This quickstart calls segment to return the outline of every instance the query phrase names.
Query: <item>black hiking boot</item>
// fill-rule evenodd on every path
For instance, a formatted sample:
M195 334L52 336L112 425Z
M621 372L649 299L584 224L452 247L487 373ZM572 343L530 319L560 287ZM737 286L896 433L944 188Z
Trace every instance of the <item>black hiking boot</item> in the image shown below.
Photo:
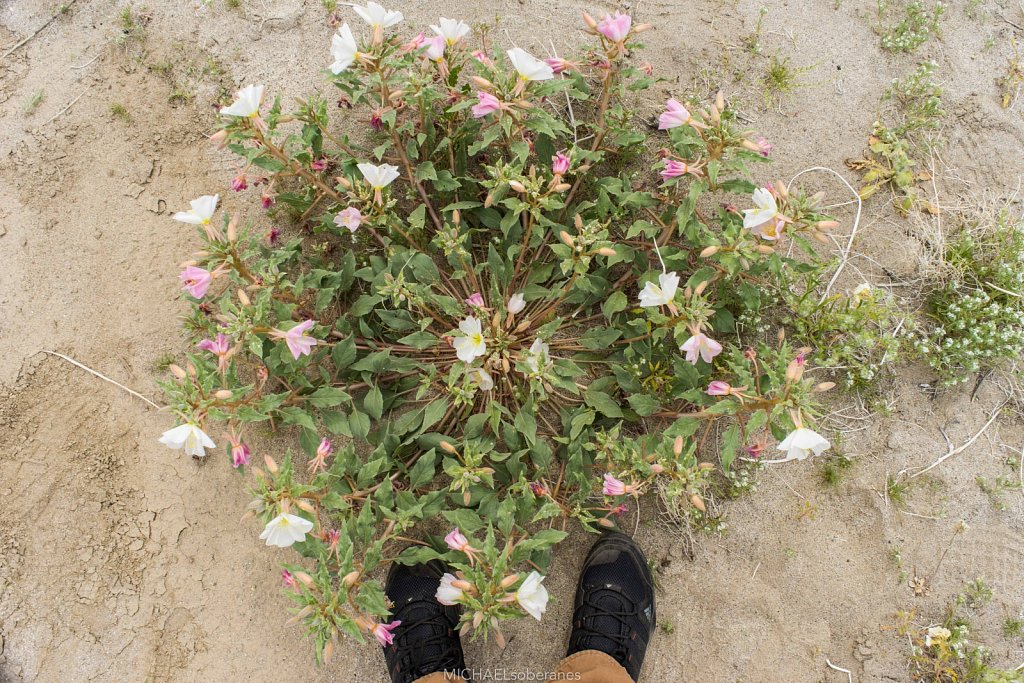
M429 674L444 671L460 674L465 671L464 655L457 630L461 608L441 605L435 596L445 569L443 564L436 560L428 563L410 566L394 564L389 571L385 591L394 606L391 619L402 621L393 631L394 639L392 644L384 647L384 654L392 683L409 683Z
M575 600L573 619L568 651L568 655L587 650L597 650L610 655L625 668L635 682L638 678L655 623L655 599L652 578L644 555L632 539L622 533L612 532L604 535L594 544L583 565Z

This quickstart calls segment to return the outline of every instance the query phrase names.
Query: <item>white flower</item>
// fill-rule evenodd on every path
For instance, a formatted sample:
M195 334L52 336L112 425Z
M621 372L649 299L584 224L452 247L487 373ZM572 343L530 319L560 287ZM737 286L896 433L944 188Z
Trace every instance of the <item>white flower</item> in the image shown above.
M669 272L660 274L658 279L659 283L657 285L652 282L647 282L644 288L639 295L640 307L657 307L671 303L674 299L679 284L680 278L675 272Z
M803 460L812 454L819 455L831 446L830 442L820 435L812 430L804 427L799 427L789 434L778 446L778 450L786 452L786 460Z
M331 73L338 74L344 71L359 58L358 46L350 28L346 22L332 38L331 54L334 61L330 67Z
M459 359L467 364L472 363L474 359L486 353L486 344L482 334L482 328L481 321L474 316L469 316L459 323L459 330L465 335L454 338L453 344Z
M202 457L206 455L205 448L215 448L215 444L212 440L204 431L194 424L187 423L165 431L158 441L174 450L184 449L187 455Z
M520 48L516 47L507 51L507 55L511 63L518 73L520 78L525 81L535 81L548 80L554 78L554 73L552 67L540 60L534 57Z
M241 89L236 95L235 101L230 105L221 109L220 113L224 115L228 115L240 117L251 117L256 116L259 112L259 108L262 102L264 93L264 86L260 85L253 85Z
M492 376L487 371L482 368L477 368L473 374L473 378L481 390L486 391L491 391L494 387L494 382Z
M368 163L359 163L357 167L371 187L376 190L380 190L386 187L399 177L398 167L390 164L384 164L379 166Z
M186 212L177 212L171 217L175 220L186 223L197 225L208 225L216 209L219 199L219 195L204 195L190 202L191 209Z
M367 24L373 28L388 28L402 21L403 17L402 13L397 11L389 11L379 4L371 1L364 7L353 5L353 9Z
M540 372L541 368L546 367L549 359L549 345L541 341L538 337L533 343L525 360L531 371L535 373Z
M450 606L454 606L463 595L463 590L459 588L452 586L452 582L457 580L455 576L450 573L444 573L441 578L440 583L435 595L436 600L443 605Z
M524 295L521 293L516 293L511 296L508 301L506 307L508 312L514 315L523 311L526 305Z
M516 594L516 598L520 606L529 614L539 621L545 611L549 596L547 591L541 582L545 579L538 572L532 571L523 582Z
M744 210L744 228L751 229L773 220L778 215L778 209L776 201L771 192L765 188L759 188L754 190L752 197L753 202L756 208Z
M870 284L865 282L857 286L853 291L850 297L850 300L853 307L857 307L866 300L871 299L873 294Z
M313 529L313 523L301 517L283 512L268 523L259 538L266 541L267 546L290 547L294 542L301 542L305 540L305 535Z
M444 38L446 43L450 46L455 44L470 32L470 27L464 22L460 20L454 20L441 17L439 22L441 26L433 25L429 26L436 34Z
M949 639L952 634L950 630L941 626L933 626L928 629L926 634L925 643L926 647L930 647L934 643L945 641Z

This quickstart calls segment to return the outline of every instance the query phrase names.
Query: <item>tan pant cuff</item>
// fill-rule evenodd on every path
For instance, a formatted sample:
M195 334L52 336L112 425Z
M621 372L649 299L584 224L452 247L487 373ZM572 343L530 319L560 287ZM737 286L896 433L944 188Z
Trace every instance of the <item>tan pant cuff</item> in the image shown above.
M588 650L573 654L561 661L555 669L555 673L565 676L563 680L574 680L586 683L633 683L633 679L626 670L614 658L607 654L596 650ZM576 674L580 676L572 678L567 677Z

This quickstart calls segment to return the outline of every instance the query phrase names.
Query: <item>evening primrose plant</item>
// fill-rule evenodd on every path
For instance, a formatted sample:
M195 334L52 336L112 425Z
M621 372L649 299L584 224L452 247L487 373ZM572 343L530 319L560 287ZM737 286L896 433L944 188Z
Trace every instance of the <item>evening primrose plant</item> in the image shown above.
M575 56L540 59L521 48L498 49L488 32L445 17L424 32L401 37L403 14L371 3L353 10L366 26L341 25L325 53L325 70L337 96L308 98L290 112L261 85L246 86L224 109L213 142L238 156L240 168L230 189L251 194L278 226L266 233L218 210L219 195L202 196L173 218L195 226L204 245L180 274L192 311L185 322L196 348L163 385L179 422L163 442L198 457L221 446L234 466L253 472L251 514L260 519L266 544L299 552L285 577L295 614L316 642L318 657L329 657L340 634L389 644L394 626L378 576L385 563L443 560L449 568L437 598L463 607L463 632L501 638L500 622L525 615L541 619L548 600L542 577L572 518L591 530L612 527L642 493L656 490L673 510L704 516L708 487L755 461L779 462L821 454L830 444L812 429L818 392L828 389L803 378L812 349L791 347L783 335L743 339L734 321L766 304L762 294L799 263L785 256L793 245L814 260L811 242L836 225L806 192L754 176L772 146L743 127L723 96L692 109L671 98L657 117L658 136L649 142L634 107L654 78L632 60L645 27L624 14L583 19L591 41ZM271 429L296 440L294 450L253 459L253 438ZM363 131L348 136L329 120L335 105Z

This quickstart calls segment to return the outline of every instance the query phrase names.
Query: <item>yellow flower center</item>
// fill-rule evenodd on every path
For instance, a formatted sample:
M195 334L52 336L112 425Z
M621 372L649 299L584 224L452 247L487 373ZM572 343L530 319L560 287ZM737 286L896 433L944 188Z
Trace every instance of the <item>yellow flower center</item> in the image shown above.
M483 345L484 341L481 333L476 333L471 336L471 339L474 345Z

